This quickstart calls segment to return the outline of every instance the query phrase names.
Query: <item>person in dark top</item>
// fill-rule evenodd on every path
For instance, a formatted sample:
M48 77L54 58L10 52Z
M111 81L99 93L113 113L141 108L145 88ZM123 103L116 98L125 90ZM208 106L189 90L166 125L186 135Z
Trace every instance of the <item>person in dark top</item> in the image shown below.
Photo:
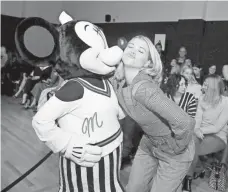
M42 63L36 67L35 68L30 75L27 80L25 85L24 90L22 101L22 103L20 104L24 105L25 109L27 109L30 103L30 98L27 97L31 97L31 91L35 85L37 83L43 79L44 77L49 76L50 76L52 69L50 65L46 63Z
M201 65L199 64L194 64L193 66L193 70L195 77L196 81L201 85L203 84L204 78L203 69Z
M223 95L224 93L224 96L228 97L228 64L224 64L222 68L222 75L224 83L225 89ZM222 165L226 165L225 172L227 171L228 165L228 145L226 145L226 147L224 151L223 152L223 153L221 161Z
M13 97L16 98L20 97L19 96L23 90L25 86L27 80L29 76L34 69L34 67L29 64L25 61L21 60L20 65L19 65L17 70L20 74L20 85L17 91L14 95Z
M21 69L22 63L17 53L8 51L7 56L7 60L2 68L2 84L3 92L5 92L6 90L7 95L11 96L14 92L21 78L21 73L22 75Z
M8 59L8 56L6 47L2 46L1 47L1 67L2 69L5 65Z
M2 95L6 95L11 96L13 93L13 85L11 81L10 80L9 67L10 66L11 66L12 57L11 56L11 52L7 50L3 45L1 48L1 93Z
M162 45L160 40L155 46L155 48L156 48L158 53L159 53L161 60L164 66L165 64L166 66L166 60L164 51L162 49Z
M56 71L55 71L53 67L50 76L46 75L42 77L40 82L36 83L36 84L32 90L31 92L33 96L33 98L32 102L28 108L30 108L36 111L36 107L38 103L40 96L43 90L46 90L44 89L54 87L58 85L60 80L60 77Z
M208 72L208 76L209 75L217 74L217 70L216 72L217 68L215 64L209 64Z
M187 49L183 46L181 47L180 48L178 53L179 55L176 60L178 61L176 62L180 65L184 64L186 59L187 59Z
M222 76L224 83L225 87L224 94L226 96L228 96L228 64L224 64L226 65L223 65L222 70Z
M177 59L173 59L170 64L169 67L169 72L167 73L172 74L180 74L181 70L181 65L178 64L176 60Z

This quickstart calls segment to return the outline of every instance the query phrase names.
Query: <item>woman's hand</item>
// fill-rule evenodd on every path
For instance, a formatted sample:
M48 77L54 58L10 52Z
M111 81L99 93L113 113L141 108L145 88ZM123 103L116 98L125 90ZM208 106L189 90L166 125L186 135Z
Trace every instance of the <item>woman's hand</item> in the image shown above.
M203 140L204 139L204 135L202 131L201 132L200 128L196 128L198 129L195 129L195 133L197 137Z

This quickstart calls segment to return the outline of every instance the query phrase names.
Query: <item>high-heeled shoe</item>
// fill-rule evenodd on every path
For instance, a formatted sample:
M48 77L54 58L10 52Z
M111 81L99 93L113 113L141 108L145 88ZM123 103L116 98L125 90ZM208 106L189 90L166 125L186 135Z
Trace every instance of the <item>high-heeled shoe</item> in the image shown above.
M187 175L187 177L186 175L183 181L183 185L182 190L184 192L192 192L191 186L192 182L192 177Z

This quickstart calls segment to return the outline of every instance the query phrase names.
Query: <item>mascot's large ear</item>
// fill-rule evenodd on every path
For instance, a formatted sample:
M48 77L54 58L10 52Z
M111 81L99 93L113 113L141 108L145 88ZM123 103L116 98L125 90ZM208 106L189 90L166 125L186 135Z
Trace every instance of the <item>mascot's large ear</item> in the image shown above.
M22 22L21 21L18 25L16 29L15 35L15 39L16 47L19 53L22 58L23 59L32 65L36 65L38 63L53 61L57 61L56 60L59 54L59 35L58 31L54 25L45 20L41 18L35 17L25 18Z

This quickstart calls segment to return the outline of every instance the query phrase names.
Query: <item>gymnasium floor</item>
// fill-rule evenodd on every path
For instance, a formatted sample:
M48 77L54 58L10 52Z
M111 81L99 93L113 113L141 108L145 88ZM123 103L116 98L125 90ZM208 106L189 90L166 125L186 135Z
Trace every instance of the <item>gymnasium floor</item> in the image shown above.
M39 141L31 125L31 120L34 113L30 110L23 110L20 104L20 99L15 99L10 97L2 96L1 99L1 169L1 189L5 188L8 185L24 173L41 159L50 151L43 143ZM8 192L58 192L58 155L51 155L44 163L28 176ZM214 191L210 189L207 184L207 179L199 179L194 181L193 192L211 192ZM121 180L125 186L126 185L130 171L130 167L126 167L121 173Z

